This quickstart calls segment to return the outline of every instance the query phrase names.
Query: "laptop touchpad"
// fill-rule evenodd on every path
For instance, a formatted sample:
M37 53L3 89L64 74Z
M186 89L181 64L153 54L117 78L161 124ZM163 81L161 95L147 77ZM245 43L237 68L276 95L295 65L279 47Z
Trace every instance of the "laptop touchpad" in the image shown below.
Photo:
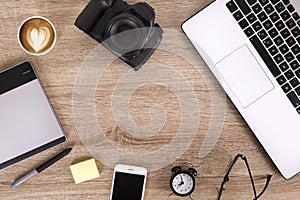
M216 64L216 67L227 84L239 101L244 108L245 108L268 92L274 88L273 84L271 82L260 65L247 46L244 45L232 53L220 62Z

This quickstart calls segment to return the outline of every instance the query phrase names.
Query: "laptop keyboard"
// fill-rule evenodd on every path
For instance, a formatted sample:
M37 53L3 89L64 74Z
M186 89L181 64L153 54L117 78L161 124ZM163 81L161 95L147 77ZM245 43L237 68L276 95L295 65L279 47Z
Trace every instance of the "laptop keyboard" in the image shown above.
M300 114L300 63L300 19L299 15L289 0L231 0L226 5L229 10L261 57L295 108L298 112Z

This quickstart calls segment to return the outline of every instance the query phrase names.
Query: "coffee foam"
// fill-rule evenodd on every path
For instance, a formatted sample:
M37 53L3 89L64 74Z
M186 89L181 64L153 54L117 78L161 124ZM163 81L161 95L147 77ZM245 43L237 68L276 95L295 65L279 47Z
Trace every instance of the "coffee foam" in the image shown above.
M23 24L20 29L19 34L19 40L24 49L30 53L35 54L41 54L45 53L51 49L55 42L55 32L52 26L47 20L40 18L36 17L38 18L32 18L25 22Z

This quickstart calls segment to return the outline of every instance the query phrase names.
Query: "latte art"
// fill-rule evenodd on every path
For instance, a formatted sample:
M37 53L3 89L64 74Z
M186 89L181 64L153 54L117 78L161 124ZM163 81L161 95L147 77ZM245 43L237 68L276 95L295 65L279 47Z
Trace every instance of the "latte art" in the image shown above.
M27 33L26 38L30 46L37 52L41 51L42 49L46 47L50 40L50 32L48 28L46 27L41 27L39 30L35 28L32 29L27 31Z
M36 55L40 55L46 53L51 50L51 49L54 45L55 41L56 34L55 36L55 31L52 24L47 20L43 18L38 17L34 17L29 19L22 24L19 30L19 40L20 44L24 49L26 51L31 54Z

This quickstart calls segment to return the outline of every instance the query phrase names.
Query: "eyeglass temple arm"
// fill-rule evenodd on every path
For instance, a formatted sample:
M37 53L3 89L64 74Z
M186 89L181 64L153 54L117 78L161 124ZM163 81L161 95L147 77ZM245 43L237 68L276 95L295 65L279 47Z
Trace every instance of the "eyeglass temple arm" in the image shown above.
M252 174L246 157L242 155L241 159L242 158L245 161L247 168L250 178L253 189L254 194L254 198L255 196L254 200L257 200L266 190L270 182L272 175L268 175L266 181L265 185L262 191L257 195L255 186Z
M223 181L222 183L219 191L217 200L220 200L221 198L221 196L224 189L225 191L224 187L224 184L227 182ZM225 178L224 177L224 179L225 179Z
M265 192L270 182L272 175L268 175L266 181L265 185L263 189L258 195L256 198L257 199Z
M218 196L218 200L220 200L223 190L225 190L224 187L225 183L229 181L229 175L234 165L238 159L238 158L242 158L244 156L240 154L239 154L237 155L236 156L230 164L227 171L225 175L222 183L221 184L220 190Z

